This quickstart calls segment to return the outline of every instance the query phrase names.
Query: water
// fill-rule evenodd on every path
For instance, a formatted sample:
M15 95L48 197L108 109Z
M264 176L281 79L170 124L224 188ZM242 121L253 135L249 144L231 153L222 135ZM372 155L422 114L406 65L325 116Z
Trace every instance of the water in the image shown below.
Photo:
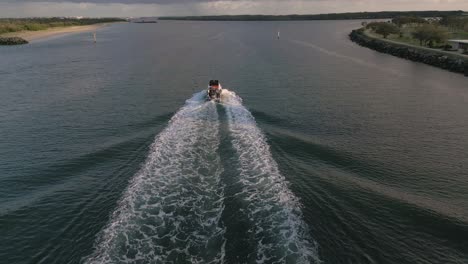
M345 35L361 21L263 22L185 22L167 21L154 25L116 24L98 31L98 43L94 44L90 32L61 36L24 46L0 47L0 263L468 263L468 135L468 79L463 76L379 53L353 44ZM220 79L227 91L221 104L205 102L202 91L210 78ZM278 28L283 35L276 40Z

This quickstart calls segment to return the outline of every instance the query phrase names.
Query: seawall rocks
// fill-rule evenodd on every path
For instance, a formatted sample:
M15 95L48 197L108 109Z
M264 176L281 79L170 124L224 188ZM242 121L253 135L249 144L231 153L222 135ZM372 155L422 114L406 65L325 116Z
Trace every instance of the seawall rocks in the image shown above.
M465 59L459 56L446 54L440 52L414 47L392 43L370 37L364 34L362 28L351 32L349 36L352 41L360 45L377 51L413 61L420 62L454 72L465 74L465 76L468 76L468 59Z
M28 44L28 40L27 42L25 39L18 37L0 37L0 45L17 45Z

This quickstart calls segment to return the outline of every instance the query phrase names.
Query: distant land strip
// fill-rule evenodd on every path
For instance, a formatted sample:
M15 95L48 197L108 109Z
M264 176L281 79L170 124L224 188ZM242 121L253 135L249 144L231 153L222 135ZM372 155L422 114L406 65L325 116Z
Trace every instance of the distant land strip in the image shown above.
M80 18L54 17L44 18L0 18L0 45L20 45L29 43L28 41L43 37L50 36L56 34L78 32L93 29L99 25L115 22L127 21L120 18Z
M171 16L159 17L160 20L184 20L207 21L279 21L302 20L342 20L365 19L388 19L400 16L436 17L468 15L465 11L460 10L456 11L394 11L372 12L339 13L322 14L300 15L227 15L205 16Z

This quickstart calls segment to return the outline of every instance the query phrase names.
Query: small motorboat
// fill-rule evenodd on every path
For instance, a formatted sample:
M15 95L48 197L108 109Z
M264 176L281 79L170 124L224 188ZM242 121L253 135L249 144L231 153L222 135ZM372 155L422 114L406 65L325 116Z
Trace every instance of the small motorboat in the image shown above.
M210 80L209 83L207 92L207 96L208 100L214 100L219 101L221 97L222 89L222 87L218 80Z

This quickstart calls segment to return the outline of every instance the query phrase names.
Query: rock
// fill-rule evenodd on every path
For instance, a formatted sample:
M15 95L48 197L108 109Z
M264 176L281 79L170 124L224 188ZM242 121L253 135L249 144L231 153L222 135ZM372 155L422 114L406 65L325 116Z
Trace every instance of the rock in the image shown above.
M26 44L29 42L24 39L19 37L0 37L0 45L17 45Z
M406 59L427 64L455 72L464 74L468 77L468 60L456 55L451 56L443 53L439 53L436 51L429 51L425 49L419 49L416 47L410 47L403 45L395 44L377 39L369 37L364 34L363 29L353 30L349 36L352 41L358 44L383 53L391 54L391 55Z

